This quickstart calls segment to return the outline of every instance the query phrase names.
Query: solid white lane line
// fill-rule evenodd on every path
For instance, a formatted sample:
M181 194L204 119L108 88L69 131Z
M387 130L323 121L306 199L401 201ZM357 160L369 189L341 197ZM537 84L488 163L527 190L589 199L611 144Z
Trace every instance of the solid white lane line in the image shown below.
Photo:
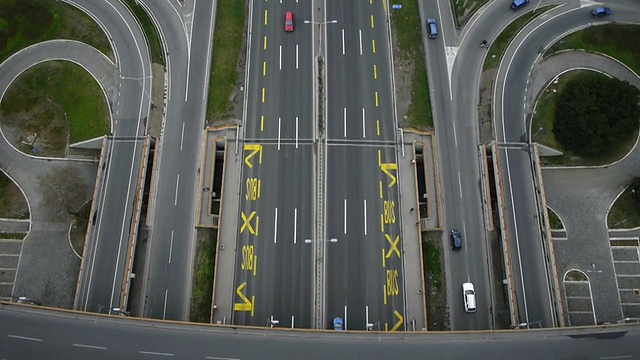
M178 173L177 178L176 187L175 191L174 206L178 205L177 204L178 192L180 176Z
M280 45L279 48L279 70L282 70L282 45Z
M157 352L143 351L139 351L139 353L148 355L165 356L171 357L174 355L171 353L163 353Z
M368 328L369 324L368 326L369 322L369 311L368 306L369 305L365 306L365 325L366 323Z
M294 316L293 314L291 317L291 327L293 330L294 326L294 319L295 321Z
M467 223L463 222L463 231L462 236L464 243L464 248L467 249L467 243L466 238L467 238L465 234L466 234L466 224Z
M74 344L76 343L72 344L75 347L86 348L102 350L106 350L108 348L101 346L90 345L80 344Z
M213 360L241 360L237 358L233 358L219 357L208 356L204 358L206 359Z
M605 360L622 359L631 358L634 356L630 355L621 355L619 356L614 356L600 357L601 360Z
M461 180L461 176L459 171L458 170L458 174L459 190L461 199L463 197L462 195Z
M277 243L277 236L278 218L278 209L276 206L275 211L274 228L274 244Z
M300 68L299 67L299 45L296 44L296 69Z
M281 119L279 116L278 121L278 134L277 149L280 150L280 146L281 130Z
M295 133L296 131L295 143L296 149L298 148L298 144L299 136L298 137L299 131L299 119L296 115L296 128Z
M174 230L172 230L171 233L170 250L169 254L169 258L168 262L169 264L171 263L172 255L172 251L174 239Z
M183 148L184 134L185 124L183 121L182 126L181 137L180 146L180 150L181 152Z
M347 330L347 307L345 304L344 309L344 330Z
M167 301L168 295L168 289L165 289L164 303L163 308L163 320L165 320L166 316Z
M344 29L342 29L342 54L345 55L345 36Z
M294 244L298 243L297 242L297 208L295 208L294 211Z
M18 339L31 341L40 342L43 340L41 339L29 337L25 337L23 336L13 335L9 334L8 337Z
M343 134L345 138L347 135L347 111L346 106L343 110L343 125L344 129Z
M364 54L363 53L362 46L362 33L360 29L359 31L359 41L360 55Z
M366 133L365 116L365 110L363 107L362 112L362 135L364 139L366 137Z
M364 234L367 235L367 201L365 198L364 203Z
M451 123L453 123L453 127L454 137L455 147L457 147L458 146L457 137L456 125L455 120Z
M347 200L345 197L344 202L344 234L348 233L347 232Z

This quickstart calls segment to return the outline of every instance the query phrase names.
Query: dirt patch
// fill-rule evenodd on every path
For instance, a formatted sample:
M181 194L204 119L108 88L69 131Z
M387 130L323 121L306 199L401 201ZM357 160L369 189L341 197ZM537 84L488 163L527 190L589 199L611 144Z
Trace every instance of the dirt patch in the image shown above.
M28 205L24 196L20 189L4 172L0 171L0 218L19 219L27 219L30 217Z
M479 102L478 113L479 125L478 123L480 142L484 144L491 142L493 139L493 134L492 113L491 109L492 103L493 87L497 69L494 68L483 71L480 80Z
M82 206L74 215L74 220L72 221L70 235L70 242L74 250L79 256L83 255L86 234L91 208L92 201L89 201Z
M400 59L400 51L396 48L394 48L394 64L395 86L395 92L398 117L398 126L402 128L408 127L407 114L411 105L413 77L415 76L415 70L413 64L409 61Z
M152 65L152 72L153 76L152 80L151 89L152 98L150 115L147 122L148 134L156 139L159 139L162 126L163 116L163 112L165 97L165 69L163 65L154 63Z

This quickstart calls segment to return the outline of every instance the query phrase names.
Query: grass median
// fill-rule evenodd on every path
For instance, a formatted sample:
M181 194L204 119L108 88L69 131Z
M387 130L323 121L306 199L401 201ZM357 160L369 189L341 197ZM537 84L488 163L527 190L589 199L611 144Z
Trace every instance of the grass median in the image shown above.
M230 95L238 80L238 65L241 54L246 13L244 1L222 1L217 4L212 60L210 74L210 82L207 107L207 117L208 121L225 120L231 116L232 104L230 100Z
M392 25L394 29L396 44L400 52L400 57L398 60L407 62L412 65L414 71L411 84L411 102L406 115L409 125L422 129L433 128L433 121L427 73L424 58L424 51L422 33L418 5L416 1L412 0L400 0L393 2L402 5L402 10L395 10L391 13Z
M162 45L159 34L152 20L147 13L144 8L141 7L136 0L124 0L125 5L128 7L137 19L146 37L151 55L152 62L164 65L165 63L164 51Z
M109 42L104 32L90 17L80 10L70 5L60 1L42 0L1 0L0 5L0 62L5 60L14 53L29 46L43 41L55 39L69 39L83 42L94 47L108 56L112 56Z
M515 36L529 23L539 16L543 14L548 10L554 7L553 5L542 7L535 11L528 12L517 18L508 25L504 29L497 37L489 47L487 57L485 58L484 69L496 68L500 62L507 48Z
M603 53L623 63L633 70L636 74L640 74L640 41L640 26L636 25L606 24L608 25L595 26L584 29L571 34L561 39L552 46L545 54L546 56L559 51L570 49L581 49L593 52Z
M215 263L217 246L217 229L198 229L195 266L193 280L192 294L189 319L193 322L210 323Z

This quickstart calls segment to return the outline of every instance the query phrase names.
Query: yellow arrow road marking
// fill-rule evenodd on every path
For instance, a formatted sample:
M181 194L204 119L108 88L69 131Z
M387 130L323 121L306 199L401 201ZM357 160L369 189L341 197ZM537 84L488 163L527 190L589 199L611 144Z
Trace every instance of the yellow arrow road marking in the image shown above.
M263 163L262 162L262 145L258 144L245 144L244 149L246 151L251 151L251 153L245 157L245 162L249 168L253 168L253 164L250 161L250 159L259 153L259 164Z
M392 179L391 183L387 186L389 187L393 187L396 183L397 181L396 176L391 173L390 170L397 170L397 164L395 163L383 163L385 164L380 164L380 167L383 172Z
M398 320L391 330L392 332L397 330L403 323L403 316L396 310L394 310L394 314L397 318Z
M248 283L244 282L238 286L236 292L242 301L242 303L234 303L234 311L251 311L253 317L253 305L255 301L255 296L251 296L253 301L250 301L242 292Z

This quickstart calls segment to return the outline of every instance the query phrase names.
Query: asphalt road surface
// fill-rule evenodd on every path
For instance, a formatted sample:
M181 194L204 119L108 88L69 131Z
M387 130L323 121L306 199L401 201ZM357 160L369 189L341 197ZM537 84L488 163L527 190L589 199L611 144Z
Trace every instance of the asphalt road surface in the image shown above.
M387 14L382 2L347 1L333 0L326 2L326 22L326 27L327 125L327 179L326 202L327 216L326 231L327 239L336 239L326 245L326 321L329 328L334 317L344 317L346 329L366 330L368 324L383 330L404 330L405 299L400 218L395 144L396 130L392 89Z
M75 308L87 311L97 311L121 306L121 301L129 240L132 234L134 199L138 185L141 165L142 143L140 139L146 134L145 123L151 105L146 95L150 90L150 60L145 40L139 27L130 25L136 23L131 14L120 1L64 0L81 8L94 18L99 19L112 42L119 74L118 99L110 108L112 120L111 151L106 154L106 166L103 171L100 198L96 199L95 214L96 221L91 230L92 240L85 252L76 298Z
M247 329L162 323L151 321L28 309L17 309L13 306L0 305L0 323L7 325L0 327L0 357L7 360L50 358L79 359L138 359L161 358L216 359L325 359L379 359L402 358L457 359L466 358L481 359L548 359L577 359L592 360L635 359L640 357L640 329L636 326L613 326L606 329L593 328L535 331L487 332L469 332L464 335L448 332L429 336L423 333L362 333L354 334L330 332L277 331L266 329Z
M264 326L268 319L276 319L282 327L312 327L313 255L313 244L304 240L313 239L313 222L315 210L314 193L314 151L313 142L315 123L313 116L313 61L311 44L312 28L303 21L311 18L311 6L304 2L288 3L254 1L250 19L250 34L244 139L244 159L239 211L236 263L233 298L234 308L232 324ZM285 32L284 20L287 10L294 13L294 32Z

